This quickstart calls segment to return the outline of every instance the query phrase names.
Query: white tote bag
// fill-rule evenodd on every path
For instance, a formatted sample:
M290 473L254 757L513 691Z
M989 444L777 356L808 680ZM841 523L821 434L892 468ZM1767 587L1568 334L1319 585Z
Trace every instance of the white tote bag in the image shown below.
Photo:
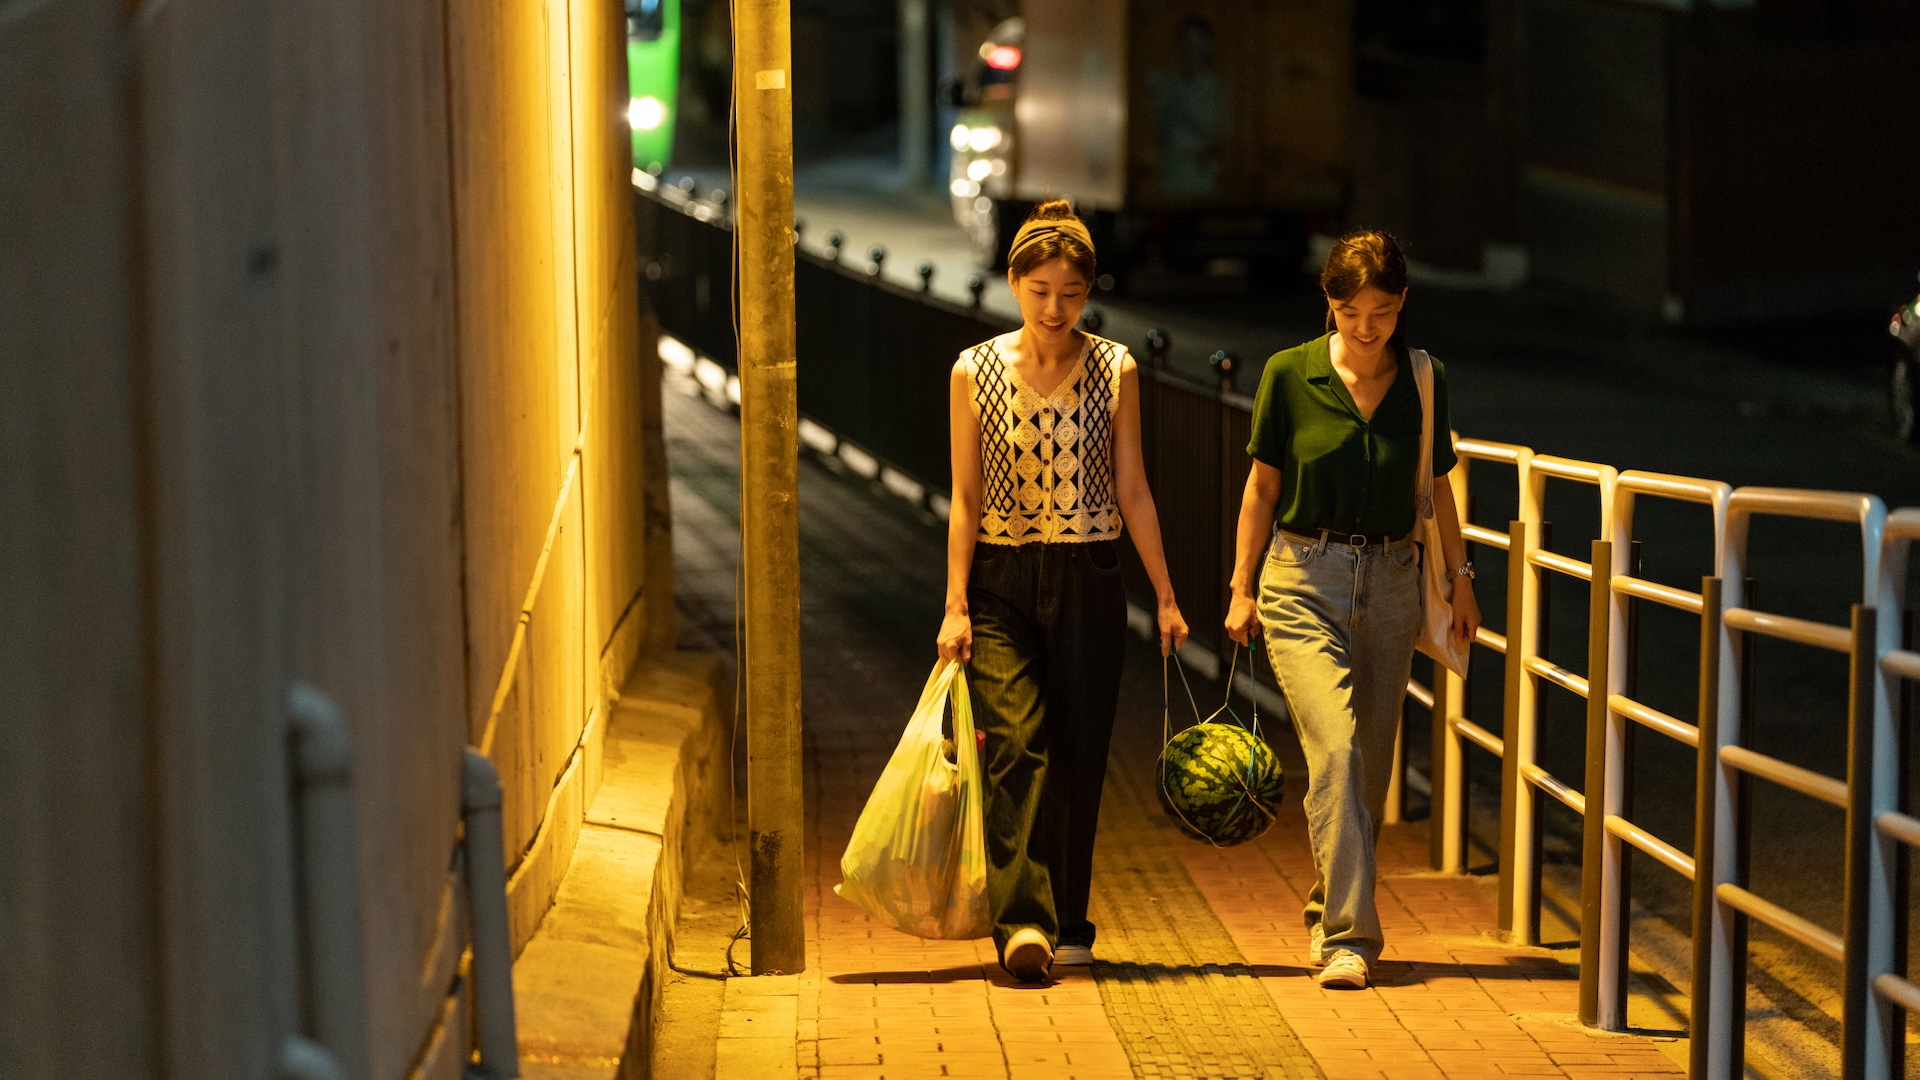
M1433 503L1432 444L1437 435L1434 419L1434 391L1431 359L1424 350L1409 349L1422 407L1422 422L1417 483L1415 541L1422 546L1422 622L1416 648L1458 675L1465 677L1472 643L1456 638L1451 632L1453 577L1449 574Z
M883 925L922 938L967 939L990 934L983 818L984 791L970 700L962 664L946 660L930 676L914 714L857 821L841 863L843 882L834 889ZM943 734L943 717L950 702L954 736L949 744Z

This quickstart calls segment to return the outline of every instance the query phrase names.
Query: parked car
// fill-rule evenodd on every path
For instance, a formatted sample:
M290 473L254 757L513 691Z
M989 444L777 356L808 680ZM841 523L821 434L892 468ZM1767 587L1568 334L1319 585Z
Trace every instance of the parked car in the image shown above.
M1895 340L1889 385L1894 435L1904 442L1920 443L1920 424L1916 424L1915 383L1920 375L1920 334L1920 295L1899 307L1892 314L1888 331Z

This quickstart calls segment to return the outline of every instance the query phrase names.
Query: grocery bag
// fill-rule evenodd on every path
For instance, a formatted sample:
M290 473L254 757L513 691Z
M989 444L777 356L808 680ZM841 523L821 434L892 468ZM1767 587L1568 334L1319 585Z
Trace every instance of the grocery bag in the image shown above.
M968 940L990 934L983 821L984 791L968 690L961 663L946 660L931 674L911 720L856 823L841 864L844 881L834 889L883 925L923 938ZM950 742L943 734L943 715L950 702L954 732Z

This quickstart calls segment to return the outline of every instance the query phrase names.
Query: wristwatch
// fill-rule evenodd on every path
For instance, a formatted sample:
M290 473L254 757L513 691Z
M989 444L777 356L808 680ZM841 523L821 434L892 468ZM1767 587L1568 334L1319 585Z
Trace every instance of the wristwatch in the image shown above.
M1453 578L1463 576L1470 579L1476 579L1473 561L1469 560L1459 567L1451 571L1448 576L1450 581Z

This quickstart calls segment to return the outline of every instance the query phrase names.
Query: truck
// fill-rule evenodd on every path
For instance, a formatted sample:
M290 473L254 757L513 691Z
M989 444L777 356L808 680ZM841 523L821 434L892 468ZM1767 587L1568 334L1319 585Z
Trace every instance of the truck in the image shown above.
M955 109L949 189L955 221L967 231L975 259L984 269L1001 269L1013 234L1033 202L1052 197L1069 198L1089 222L1099 248L1103 287L1116 288L1165 274L1228 277L1296 272L1311 236L1339 217L1347 201L1354 76L1353 0L1021 0L1020 13L995 26L949 91Z

